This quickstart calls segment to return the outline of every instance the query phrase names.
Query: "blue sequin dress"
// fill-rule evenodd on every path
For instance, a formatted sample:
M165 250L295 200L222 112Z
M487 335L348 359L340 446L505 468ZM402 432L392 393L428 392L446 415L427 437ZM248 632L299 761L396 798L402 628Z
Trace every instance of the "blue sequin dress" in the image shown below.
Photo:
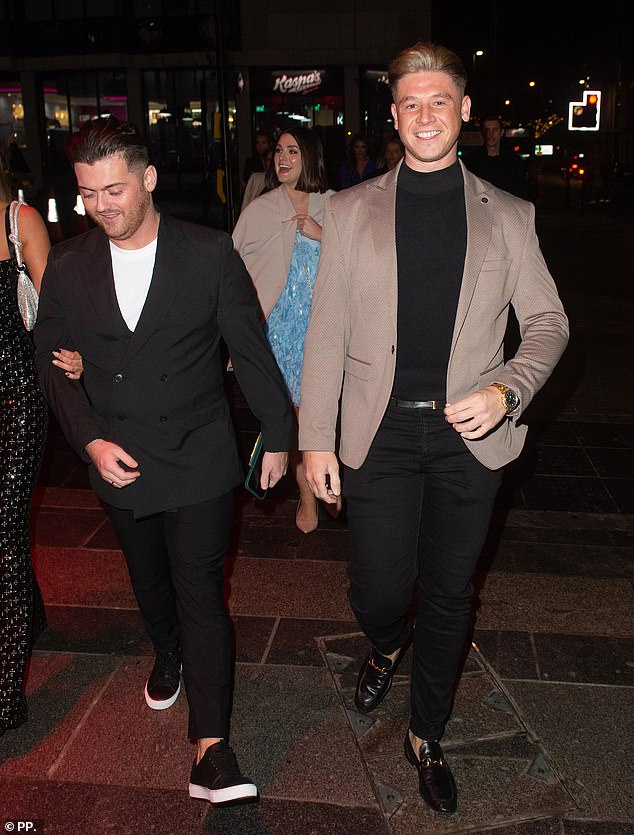
M298 230L296 234L290 267L285 287L263 326L294 405L299 407L301 378L305 338L309 320L313 289L317 272L320 250L320 243L301 235Z

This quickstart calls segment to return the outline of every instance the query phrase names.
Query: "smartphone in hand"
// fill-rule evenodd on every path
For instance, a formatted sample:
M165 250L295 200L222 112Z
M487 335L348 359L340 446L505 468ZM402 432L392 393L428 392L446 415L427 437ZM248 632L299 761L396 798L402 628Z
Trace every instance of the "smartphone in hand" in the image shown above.
M257 438L250 456L248 464L248 469L244 484L247 491L257 498L262 499L267 495L268 488L263 489L261 485L263 446L262 437L261 432Z

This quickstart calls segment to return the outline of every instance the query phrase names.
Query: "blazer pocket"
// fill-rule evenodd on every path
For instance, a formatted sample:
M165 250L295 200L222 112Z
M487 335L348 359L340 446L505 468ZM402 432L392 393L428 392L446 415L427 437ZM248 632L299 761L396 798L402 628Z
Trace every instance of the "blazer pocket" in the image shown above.
M225 416L226 410L224 400L220 400L215 403L204 406L189 413L184 421L188 429L195 429L213 422Z
M348 354L346 354L344 365L344 372L362 380L366 381L370 379L372 363L353 357Z
M510 268L512 263L512 259L502 259L498 260L485 260L482 265L481 270L482 272L493 271L508 271Z
M491 382L496 381L496 377L504 368L504 362L502 361L493 367L487 370L479 375L479 387L482 388L490 384Z

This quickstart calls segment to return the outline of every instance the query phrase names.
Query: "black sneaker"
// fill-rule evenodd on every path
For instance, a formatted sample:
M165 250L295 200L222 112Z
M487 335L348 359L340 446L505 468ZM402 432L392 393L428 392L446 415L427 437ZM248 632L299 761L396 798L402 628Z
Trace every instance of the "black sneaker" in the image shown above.
M155 710L167 709L175 703L180 691L181 658L178 649L167 652L161 652L157 653L154 667L145 685L145 699L148 706Z
M189 797L206 800L213 803L225 803L231 801L257 798L257 787L247 778L241 774L233 751L225 739L208 747L198 765L195 758L192 766L189 787Z

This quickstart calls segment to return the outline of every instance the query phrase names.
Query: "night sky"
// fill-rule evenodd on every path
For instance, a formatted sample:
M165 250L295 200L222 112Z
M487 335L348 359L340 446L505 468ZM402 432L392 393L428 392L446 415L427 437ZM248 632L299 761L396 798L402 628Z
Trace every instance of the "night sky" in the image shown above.
M608 82L621 77L630 84L632 77L632 43L634 39L634 3L623 0L611 0L594 4L596 12L584 11L594 5L550 0L532 4L515 0L480 0L470 3L450 3L435 1L432 6L432 39L455 50L462 58L470 78L469 91L476 113L491 110L504 113L504 98L511 98L517 121L546 112L561 112L568 109L566 103L580 90L579 79L590 76L590 87L605 88ZM475 59L475 75L473 53L480 48L486 54ZM530 79L536 82L535 89L528 86Z

